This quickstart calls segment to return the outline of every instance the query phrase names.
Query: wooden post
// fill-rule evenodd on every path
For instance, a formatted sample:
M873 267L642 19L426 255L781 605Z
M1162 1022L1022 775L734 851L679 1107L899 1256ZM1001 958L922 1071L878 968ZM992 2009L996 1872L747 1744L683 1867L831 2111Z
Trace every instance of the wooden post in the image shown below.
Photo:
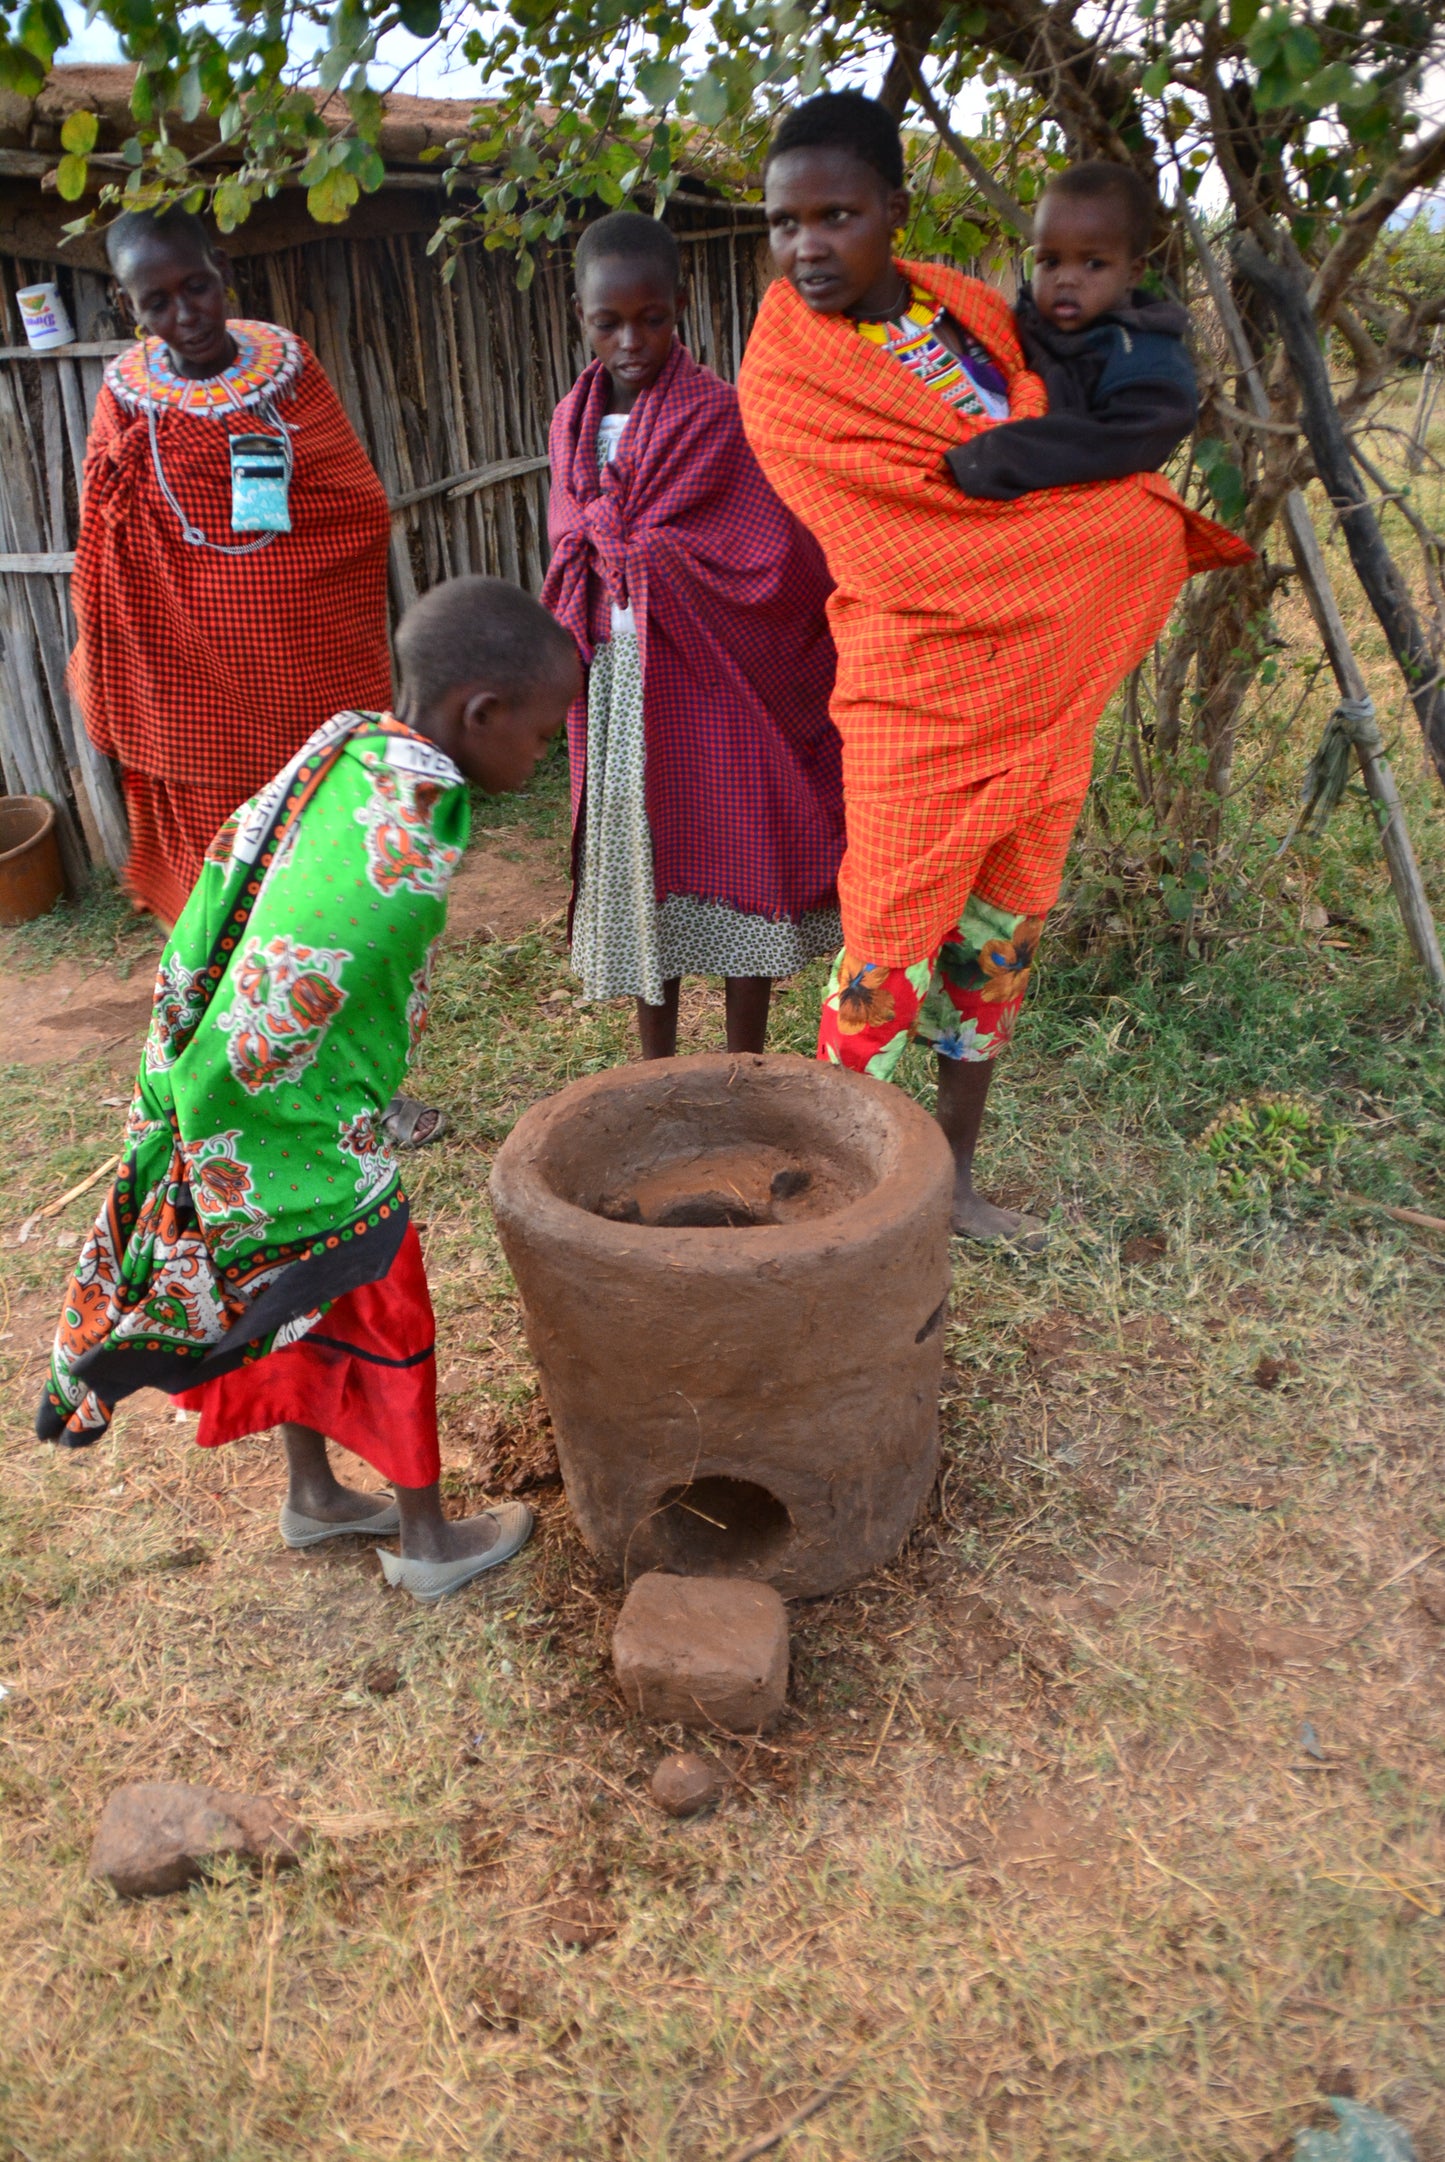
M1399 910L1414 952L1430 980L1436 1000L1445 1004L1445 959L1411 842L1397 785L1375 722L1353 721L1350 729L1367 791L1377 808L1382 846ZM1303 495L1298 489L1290 491L1283 508L1283 522L1303 588L1343 700L1357 706L1369 702L1368 688L1348 638L1318 538ZM1259 419L1271 418L1268 395L1227 281L1190 206L1184 205L1184 216L1218 314L1244 379L1249 403Z
M1433 333L1422 376L1406 452L1407 471L1413 475L1419 474L1424 464L1428 434L1442 382L1441 332L1438 325Z

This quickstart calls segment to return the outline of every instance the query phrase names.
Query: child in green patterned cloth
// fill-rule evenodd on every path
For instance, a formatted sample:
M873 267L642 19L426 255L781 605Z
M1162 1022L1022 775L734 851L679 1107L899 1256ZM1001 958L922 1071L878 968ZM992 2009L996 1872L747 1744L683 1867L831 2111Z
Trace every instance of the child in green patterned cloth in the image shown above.
M280 1534L294 1548L349 1533L400 1537L401 1556L381 1556L387 1579L432 1600L513 1554L531 1532L531 1513L518 1503L452 1523L440 1511L433 1318L420 1246L382 1119L426 1022L431 961L445 920L446 889L469 836L468 780L494 792L522 788L581 686L573 639L533 599L501 581L469 577L432 591L399 626L400 716L343 712L319 730L272 783L225 822L164 952L120 1170L69 1283L36 1427L42 1439L83 1447L104 1432L116 1402L142 1386L162 1388L199 1413L203 1447L281 1426L291 1475ZM395 1499L342 1487L329 1466L327 1437L361 1456L392 1484Z

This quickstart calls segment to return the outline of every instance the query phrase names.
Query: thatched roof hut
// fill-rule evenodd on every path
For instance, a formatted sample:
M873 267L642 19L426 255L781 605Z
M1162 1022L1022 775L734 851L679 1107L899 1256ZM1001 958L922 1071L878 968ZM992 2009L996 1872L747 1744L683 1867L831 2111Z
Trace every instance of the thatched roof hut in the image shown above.
M242 313L283 322L315 347L394 504L390 586L396 610L441 578L479 570L538 586L545 566L546 436L550 413L584 362L560 250L543 253L531 288L519 293L508 255L468 247L450 284L425 246L443 212L457 205L422 152L468 132L469 102L389 97L380 143L387 181L339 226L316 226L299 189L284 189L228 238ZM85 436L106 357L126 342L98 234L66 242L62 229L77 213L50 185L66 114L90 109L102 123L93 163L104 173L131 131L129 67L57 68L34 101L0 93L0 763L6 790L48 795L61 810L70 875L82 873L86 855L120 863L127 841L114 777L86 740L63 687L73 636L67 589ZM686 334L699 359L732 377L761 292L760 219L686 183L669 207L668 221L684 245L695 291ZM79 342L46 355L27 352L13 297L19 285L57 280ZM215 126L203 119L177 137L189 152L217 143Z

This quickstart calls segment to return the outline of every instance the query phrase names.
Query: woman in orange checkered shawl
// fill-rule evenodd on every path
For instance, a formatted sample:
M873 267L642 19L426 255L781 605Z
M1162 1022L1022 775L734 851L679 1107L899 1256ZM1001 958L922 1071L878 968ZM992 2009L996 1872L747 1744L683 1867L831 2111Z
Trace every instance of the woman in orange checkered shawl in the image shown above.
M972 1237L1042 1240L1038 1229L974 1193L971 1167L994 1058L1011 1033L1090 777L1094 730L1107 697L1158 636L1182 582L1195 571L1249 559L1246 544L1188 509L1158 474L1033 493L1007 503L962 496L943 461L946 452L996 421L1044 413L1044 385L1026 369L1009 308L989 287L939 266L894 261L890 239L908 212L898 125L875 101L848 92L815 99L784 120L768 156L765 203L779 279L764 298L738 381L745 429L772 487L820 542L837 586L828 607L840 664L831 710L843 741L847 849L839 880L845 942L825 1002L818 1055L888 1079L910 1036L932 1042L939 1053L939 1116L956 1154L955 1230Z
M225 268L196 217L126 215L109 228L110 257L146 337L107 369L88 441L73 593L79 632L71 679L92 741L120 764L133 842L125 878L136 901L171 925L181 914L214 832L339 709L385 709L392 694L385 587L389 518L384 491L316 358L292 332L263 322L227 321ZM234 443L260 437L290 474L275 531L245 523L277 514L277 505L244 500Z

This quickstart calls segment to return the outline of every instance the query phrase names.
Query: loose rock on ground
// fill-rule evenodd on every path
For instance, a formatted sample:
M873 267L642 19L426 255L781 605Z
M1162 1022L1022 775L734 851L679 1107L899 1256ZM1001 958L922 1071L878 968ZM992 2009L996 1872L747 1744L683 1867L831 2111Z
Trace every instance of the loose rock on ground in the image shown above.
M658 1725L673 1722L736 1733L757 1732L773 1724L785 1708L788 1670L788 1628L783 1601L771 1586L750 1580L718 1577L683 1578L650 1571L633 1582L612 1637L614 1668L621 1692L630 1709Z
M88 1867L91 1879L108 1882L120 1896L134 1898L162 1895L185 1888L225 1856L287 1868L299 1862L302 1834L273 1801L263 1797L173 1782L146 1782L124 1786L111 1795L102 1813Z

